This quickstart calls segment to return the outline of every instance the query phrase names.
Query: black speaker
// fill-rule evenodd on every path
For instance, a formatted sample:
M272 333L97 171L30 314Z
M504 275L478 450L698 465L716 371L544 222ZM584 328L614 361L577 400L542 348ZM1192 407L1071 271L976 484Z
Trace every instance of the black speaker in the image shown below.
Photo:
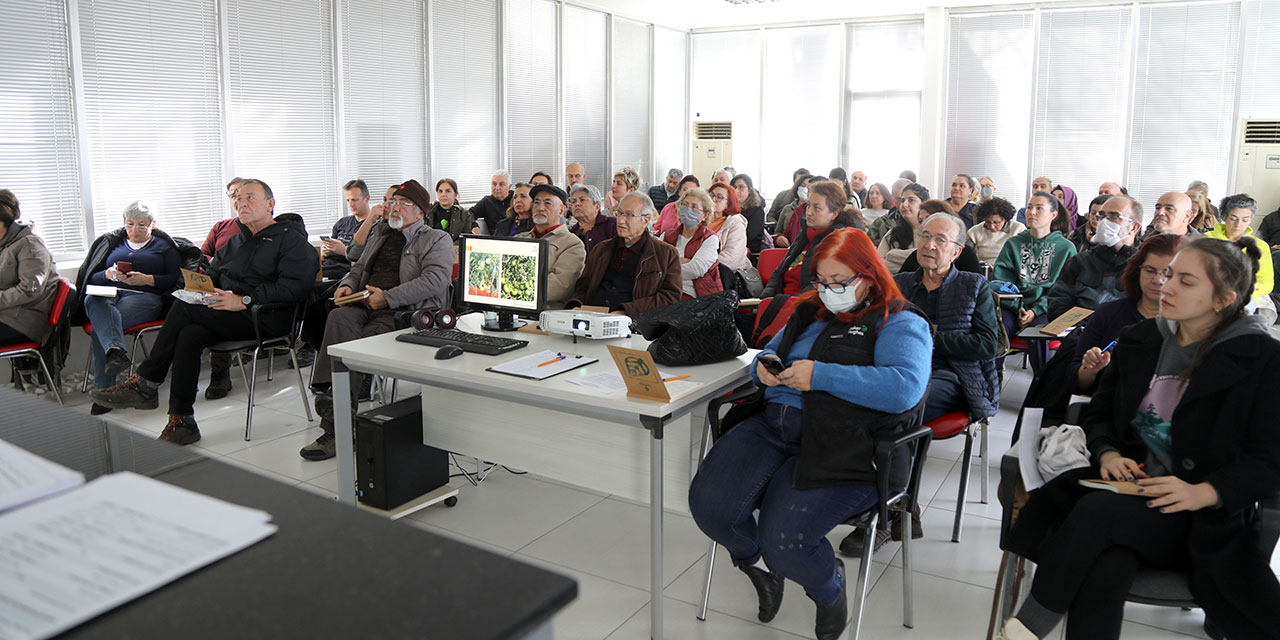
M384 510L392 509L448 483L449 470L447 452L422 444L423 417L420 397L413 397L358 414L354 424L357 467L357 495L360 502Z

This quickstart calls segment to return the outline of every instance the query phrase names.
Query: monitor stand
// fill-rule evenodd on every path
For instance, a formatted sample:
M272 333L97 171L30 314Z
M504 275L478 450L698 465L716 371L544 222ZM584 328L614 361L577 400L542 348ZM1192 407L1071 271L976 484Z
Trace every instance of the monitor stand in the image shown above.
M502 332L515 331L527 324L525 321L517 319L515 314L511 312L496 312L496 318L490 318L488 313L485 314L486 318L481 327L484 331Z

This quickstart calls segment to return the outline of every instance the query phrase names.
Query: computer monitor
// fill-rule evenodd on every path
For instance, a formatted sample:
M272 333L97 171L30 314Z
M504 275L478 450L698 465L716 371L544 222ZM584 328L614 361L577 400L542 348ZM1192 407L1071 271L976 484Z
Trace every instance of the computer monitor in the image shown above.
M545 241L531 238L503 238L468 235L462 235L459 258L458 281L455 288L463 303L470 309L497 313L496 320L486 319L482 329L493 331L513 331L525 323L516 321L516 316L537 317L545 307L548 260L548 249Z

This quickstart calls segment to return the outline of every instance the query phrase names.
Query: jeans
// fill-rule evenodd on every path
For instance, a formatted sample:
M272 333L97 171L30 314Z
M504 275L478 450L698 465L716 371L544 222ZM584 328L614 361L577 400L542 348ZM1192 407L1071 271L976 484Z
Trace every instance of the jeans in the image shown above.
M934 368L928 384L928 393L922 422L927 423L943 415L967 408L967 400L964 394L958 375L949 369Z
M728 550L735 566L752 565L762 556L770 570L801 585L812 599L825 605L833 603L843 588L835 571L835 555L825 536L838 524L876 505L878 499L875 485L836 486L799 490L792 486L801 440L801 410L771 402L764 411L742 421L714 445L691 483L689 499L690 510L701 531ZM752 515L758 508L759 519Z
M158 319L164 307L164 298L157 294L145 292L122 293L112 298L85 295L84 306L87 317L92 325L91 344L94 366L94 388L104 388L112 385L115 381L105 373L105 355L107 350L113 347L125 348L124 330L138 324Z

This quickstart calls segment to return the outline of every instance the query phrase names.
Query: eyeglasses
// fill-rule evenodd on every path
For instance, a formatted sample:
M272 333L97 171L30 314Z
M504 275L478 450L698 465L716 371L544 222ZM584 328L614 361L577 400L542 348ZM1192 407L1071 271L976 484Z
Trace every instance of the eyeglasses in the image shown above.
M710 196L714 202L725 202L728 198L724 194L717 193Z
M649 216L644 213L630 213L623 211L619 211L616 215L616 217L622 219L633 220L646 218Z
M1117 212L1113 212L1109 213L1105 212L1099 212L1099 217L1118 224L1122 220L1132 222L1137 222L1131 218L1123 216Z
M861 277L861 275L855 275L845 282L837 283L827 283L816 281L814 281L814 285L820 290L828 290L836 294L842 294L848 285Z
M394 208L411 208L417 205L411 201L395 200L390 200L390 206Z
M917 236L919 245L922 246L929 244L931 242L935 242L940 246L944 246L948 244L954 244L963 248L964 245L958 242L953 241L944 236L938 235L933 235L927 232L922 231Z
M1149 279L1155 279L1160 278L1167 279L1171 276L1171 272L1167 270L1159 270L1150 266L1145 265L1140 268L1140 273L1142 277Z

